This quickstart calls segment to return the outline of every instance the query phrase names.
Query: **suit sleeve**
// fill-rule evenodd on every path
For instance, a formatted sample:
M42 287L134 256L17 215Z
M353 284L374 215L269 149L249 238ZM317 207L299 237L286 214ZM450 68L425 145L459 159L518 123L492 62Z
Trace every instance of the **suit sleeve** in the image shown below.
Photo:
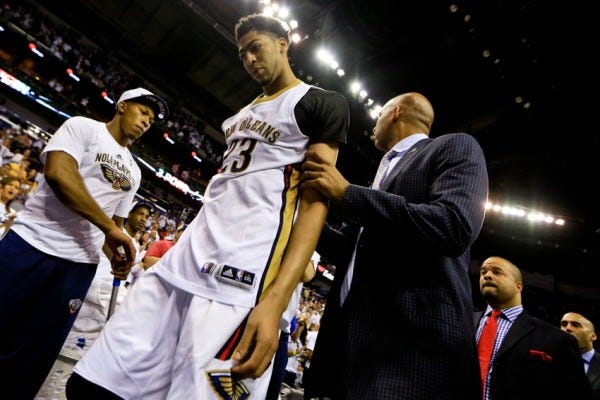
M453 134L435 139L417 154L412 165L408 166L392 183L388 191L376 190L351 184L345 194L341 207L344 220L355 223L366 228L381 231L393 230L396 242L450 256L461 256L476 239L483 224L488 187L488 179L485 159L482 149L474 138L465 134Z

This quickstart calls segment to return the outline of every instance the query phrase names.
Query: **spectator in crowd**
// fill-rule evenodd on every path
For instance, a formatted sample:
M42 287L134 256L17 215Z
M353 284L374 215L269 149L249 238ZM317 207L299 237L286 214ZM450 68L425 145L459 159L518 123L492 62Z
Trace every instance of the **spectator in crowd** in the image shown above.
M177 230L174 235L172 239L161 239L151 244L145 254L142 263L144 270L148 269L150 267L160 260L164 255L169 250L175 245L187 227L187 225L181 225Z
M144 230L141 234L138 239L138 243L140 250L142 254L142 259L149 247L153 242L150 235L150 231L146 230Z
M23 159L28 159L31 155L31 150L32 149L26 148L21 151L17 151L13 156L11 162L17 165L20 164Z
M579 399L592 399L591 388L584 371L583 364L575 338L546 322L531 316L523 309L521 294L524 286L521 272L518 267L505 258L494 256L483 261L480 270L479 285L481 293L488 305L484 312L475 313L475 319L478 323L476 339L479 354L484 400L522 400L560 398Z
M348 101L340 94L311 86L299 80L294 74L288 61L289 29L279 20L259 13L241 19L235 29L239 57L248 73L261 84L264 93L222 124L228 147L219 173L212 178L206 190L202 208L176 244L152 267L143 274L93 346L78 363L66 387L71 400L88 399L95 395L108 397L206 399L220 393L252 394L256 399L264 399L270 379L272 361L277 347L281 318L314 250L328 211L328 202L314 190L299 190L300 166L309 148L333 165L336 161L339 144L345 141L349 118ZM123 330L135 332L134 337L122 334ZM145 360L142 366L137 361L141 356Z
M8 138L6 133L4 131L1 139L2 143L0 145L0 166L2 166L7 163L11 162L14 156L14 154L11 150L10 148L12 143L12 139Z
M371 136L377 148L385 153L371 188L349 183L333 165L309 150L304 168L302 189L316 189L340 207L340 217L348 226L343 233L325 228L316 251L337 266L335 277L320 324L319 333L309 368L304 374L304 386L308 397L326 397L350 399L479 399L478 368L472 337L473 329L471 284L468 273L471 246L482 228L488 187L486 164L482 149L472 136L461 133L428 138L434 117L432 105L424 95L410 91L388 101L381 110Z
M13 223L11 229L0 243L0 316L6 327L0 331L0 385L11 388L13 398L24 399L33 398L49 372L75 319L94 276L104 243L112 255L112 273L119 279L126 279L135 257L135 248L129 236L122 230L123 220L128 214L141 179L141 171L127 147L148 130L159 113L166 116L167 106L164 100L143 88L124 91L118 101L113 119L107 123L80 116L71 117L61 125L49 141L41 155L45 178Z
M594 400L600 400L600 354L594 348L594 342L597 338L594 325L588 318L581 314L573 312L568 312L563 315L560 322L560 329L573 335L577 340L580 352L584 362L584 368L589 381L592 387Z
M291 388L295 388L299 387L300 380L299 377L299 361L298 357L303 347L303 345L300 339L300 335L303 329L305 329L306 325L297 323L297 317L293 317L296 323L291 325L292 329L292 333L288 337L288 354L287 352L288 359L286 364L283 382Z
M135 259L129 276L126 285L130 285L134 283L145 269L143 263L143 259L145 255L145 250L142 249L139 243L139 237L143 231L147 220L154 211L155 207L151 203L143 201L137 201L134 205L128 216L127 220L125 221L124 230L130 237L134 245L136 252Z
M21 185L20 179L10 176L0 178L0 238L2 238L9 229L17 215L17 211L11 207L11 203L19 193Z

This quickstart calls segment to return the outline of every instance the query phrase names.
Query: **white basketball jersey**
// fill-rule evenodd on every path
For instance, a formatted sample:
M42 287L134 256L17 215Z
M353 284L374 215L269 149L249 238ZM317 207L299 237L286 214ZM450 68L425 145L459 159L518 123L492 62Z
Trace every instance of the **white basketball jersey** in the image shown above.
M299 165L303 160L310 138L301 132L295 119L294 108L312 86L301 83L272 98L246 106L234 116L226 120L222 125L228 147L225 153L221 170L211 180L206 190L203 207L176 244L154 267L158 275L187 292L228 304L252 307L257 303L263 290L271 284L277 274L293 223L298 201ZM311 138L318 143L319 138Z

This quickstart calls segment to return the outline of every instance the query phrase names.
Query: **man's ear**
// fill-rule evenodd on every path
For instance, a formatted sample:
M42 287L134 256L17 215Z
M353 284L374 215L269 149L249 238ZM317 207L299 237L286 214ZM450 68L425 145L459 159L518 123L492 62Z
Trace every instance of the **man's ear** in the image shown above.
M280 52L284 53L287 52L289 45L289 44L286 39L285 39L281 37L279 38L278 39L278 43L280 50Z
M117 104L117 112L119 113L123 113L127 107L127 103L123 101Z

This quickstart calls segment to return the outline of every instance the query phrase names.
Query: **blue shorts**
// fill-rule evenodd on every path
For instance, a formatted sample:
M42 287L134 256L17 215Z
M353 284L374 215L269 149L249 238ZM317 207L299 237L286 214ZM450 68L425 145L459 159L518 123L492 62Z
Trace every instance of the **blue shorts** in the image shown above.
M44 253L31 246L13 231L9 231L0 243L0 387L11 387L15 398L33 398L44 381L54 362L74 322L76 316L94 276L97 264L77 263Z

